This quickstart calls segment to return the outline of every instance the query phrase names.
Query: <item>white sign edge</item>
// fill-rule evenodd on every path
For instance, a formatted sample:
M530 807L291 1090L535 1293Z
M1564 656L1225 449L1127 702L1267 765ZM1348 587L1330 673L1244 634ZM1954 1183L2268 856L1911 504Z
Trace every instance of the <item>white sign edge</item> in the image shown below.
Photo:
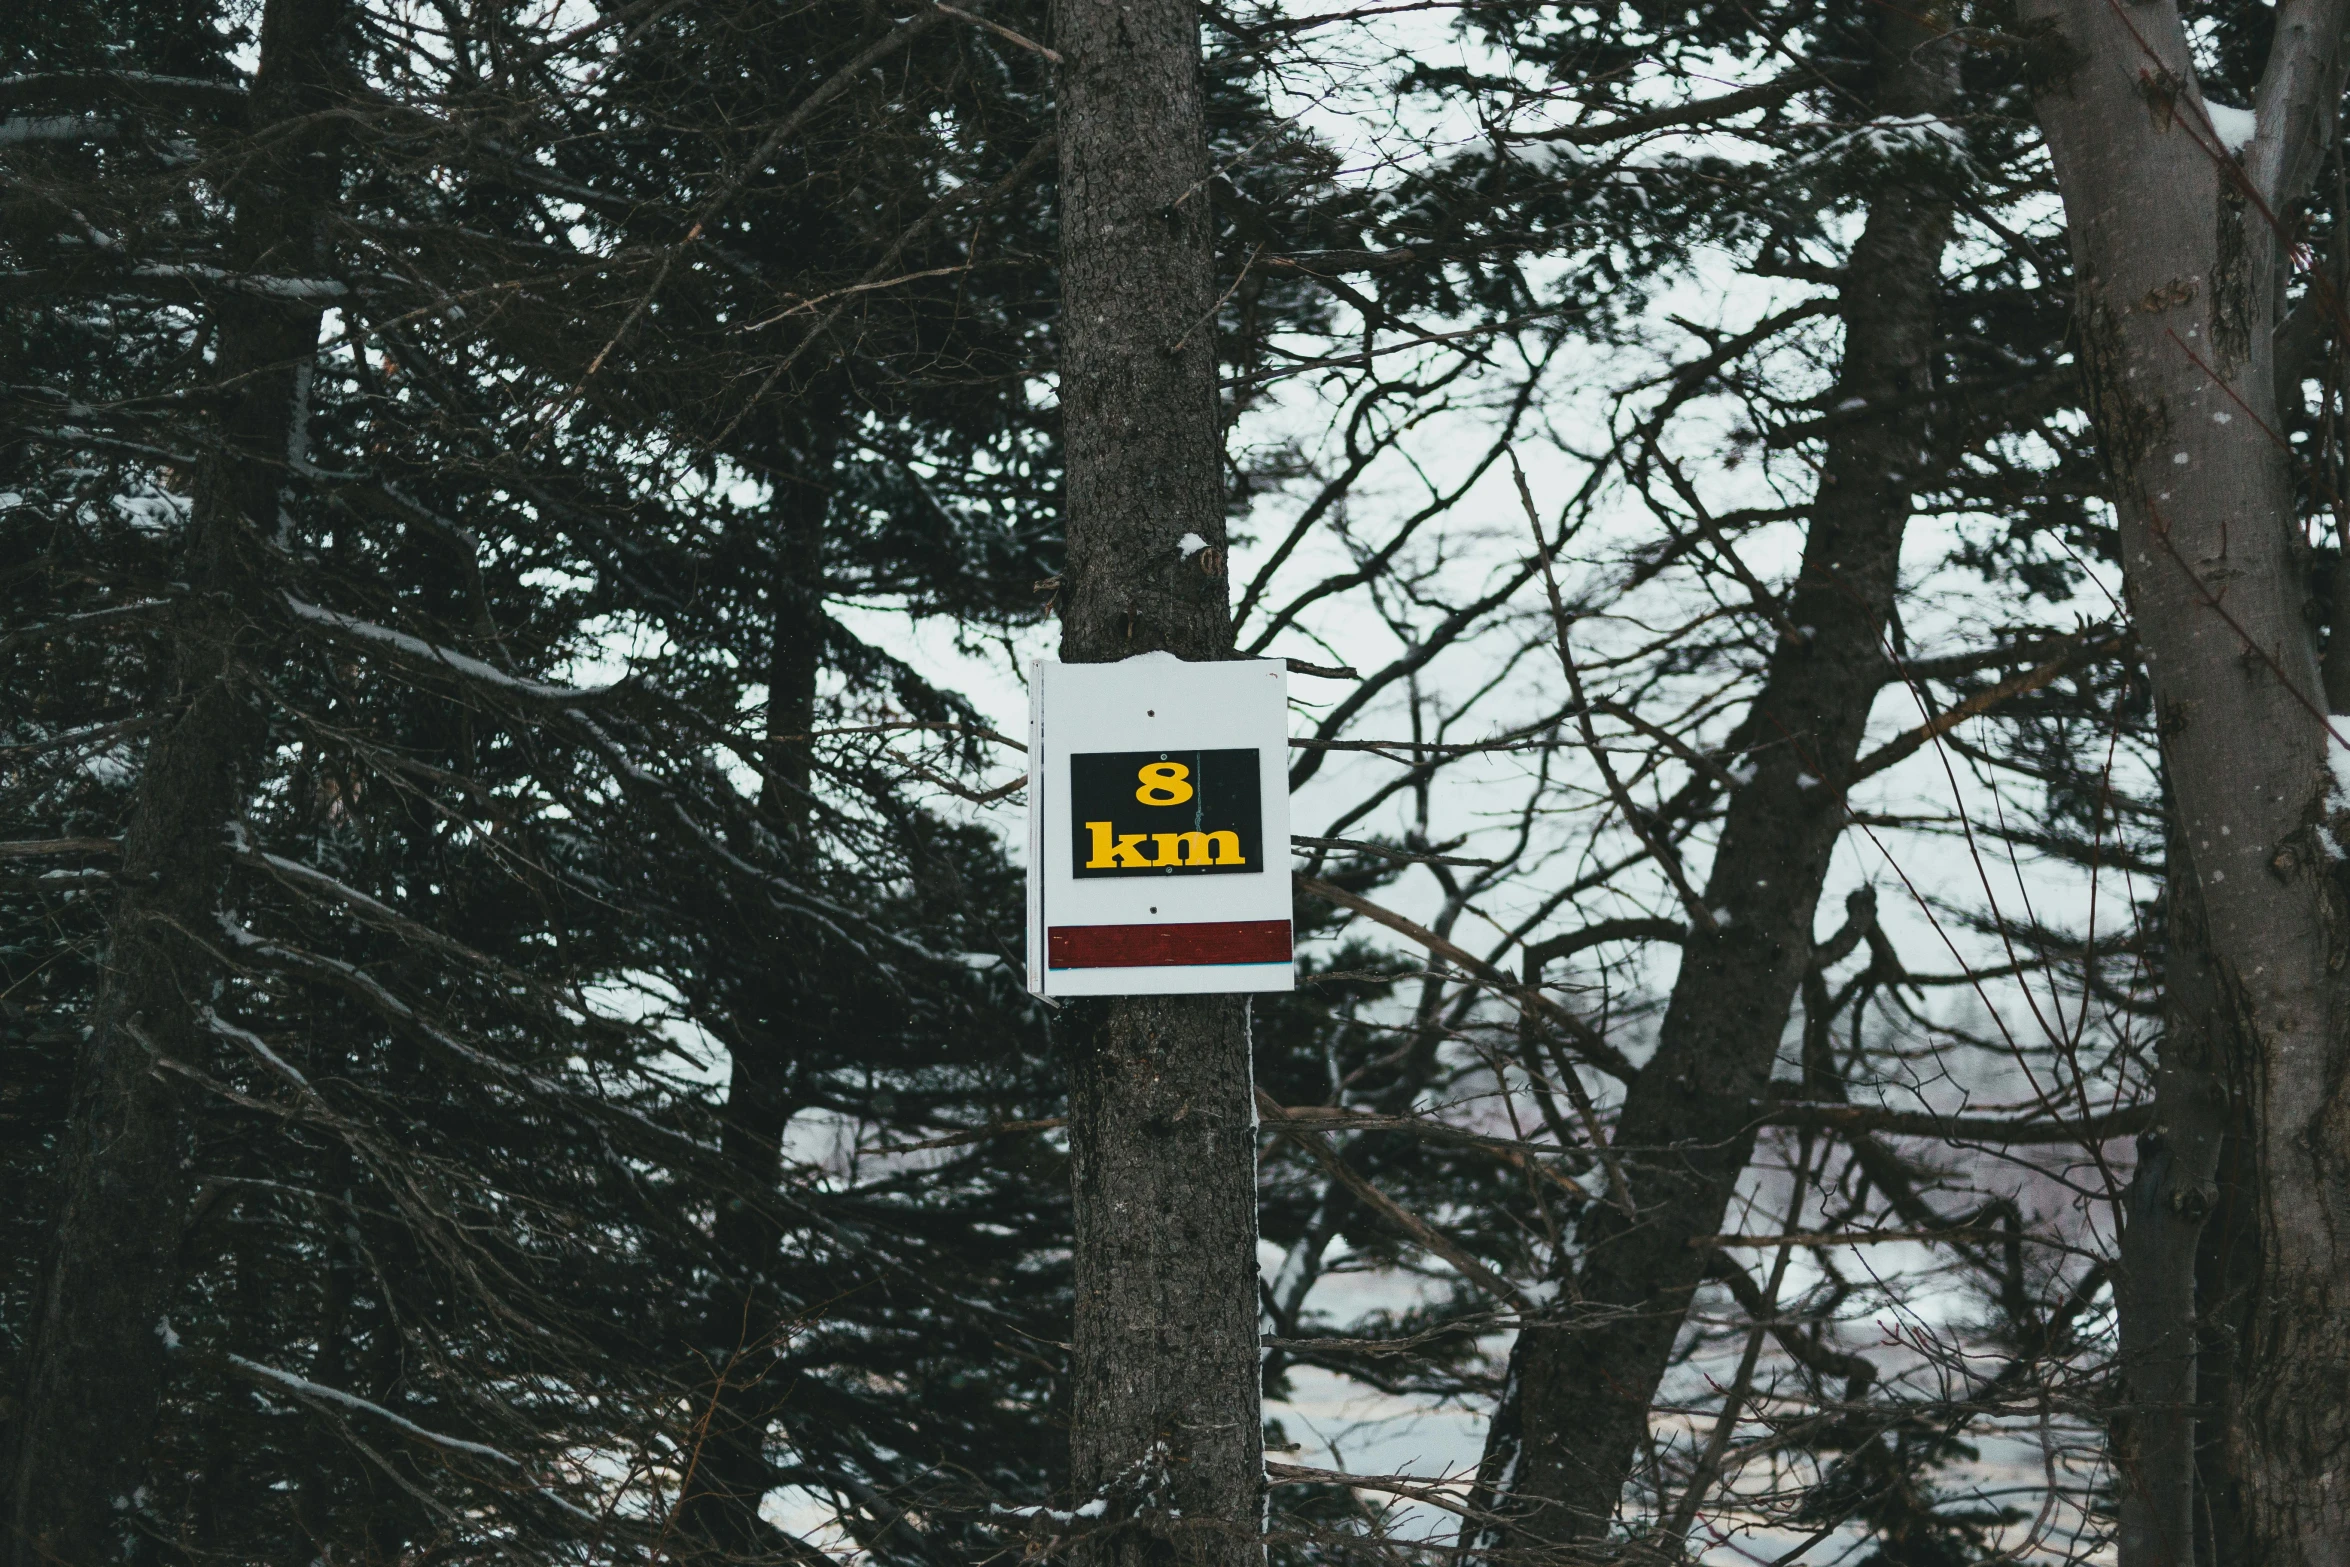
M1044 967L1048 915L1044 891L1046 788L1044 717L1045 668L1064 661L1040 658L1031 662L1029 755L1026 989L1048 1003L1069 997L1165 994L1252 994L1293 992L1296 988L1294 899L1284 917L1291 928L1292 957L1286 962L1243 964L1159 965L1130 968L1071 969L1054 974ZM1287 659L1275 658L1194 661L1175 659L1183 664L1269 664L1277 679L1284 749L1268 760L1267 769L1281 784L1265 803L1267 852L1286 862L1289 840ZM1104 668L1131 661L1171 659L1176 655L1155 651L1109 662ZM1148 989L1129 988L1148 977Z

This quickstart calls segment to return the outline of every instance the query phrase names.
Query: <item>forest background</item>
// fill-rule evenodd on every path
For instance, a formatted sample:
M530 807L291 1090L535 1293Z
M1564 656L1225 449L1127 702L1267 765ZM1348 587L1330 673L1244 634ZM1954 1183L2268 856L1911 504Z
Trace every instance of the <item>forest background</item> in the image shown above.
M1093 1553L1168 1505L1148 1466L1087 1497L1069 1483L1070 1209L1063 1036L1019 982L1023 680L1064 613L1054 19L1039 5L38 0L0 21L0 764L0 1435L14 1560L927 1562ZM1403 1L1200 9L1216 300L1174 344L1214 347L1230 543L1167 555L1229 593L1238 652L1292 661L1299 990L1253 1005L1269 1547L1280 1559L2047 1561L2134 1553L2153 1472L2192 1478L2197 1559L2250 1560L2266 1491L2235 1431L2257 1346L2252 1057L2168 1055L2205 916L2180 894L2183 846L2124 549L2131 491L2085 342L2045 96L2082 67L2046 15L1821 1L1695 7ZM2328 55L2317 159L2262 229L2278 256L2254 398L2215 408L2211 437L2265 441L2285 499L2260 517L2312 660L2330 650L2342 447L2340 69ZM2169 10L2133 89L2220 185L2256 158L2283 12L2235 3ZM2166 1091L2210 1107L2195 1174L2168 1175ZM2222 260L2128 303L2223 316ZM2188 330L2162 352L2233 386L2228 349ZM2293 685L2287 692L2350 692L2350 655Z

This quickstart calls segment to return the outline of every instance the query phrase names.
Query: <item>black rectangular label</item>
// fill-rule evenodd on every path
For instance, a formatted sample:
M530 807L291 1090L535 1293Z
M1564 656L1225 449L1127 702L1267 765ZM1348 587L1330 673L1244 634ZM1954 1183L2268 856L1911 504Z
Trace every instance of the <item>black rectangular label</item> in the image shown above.
M1255 873L1264 869L1258 750L1244 749L1074 754L1070 769L1072 857L1077 878Z

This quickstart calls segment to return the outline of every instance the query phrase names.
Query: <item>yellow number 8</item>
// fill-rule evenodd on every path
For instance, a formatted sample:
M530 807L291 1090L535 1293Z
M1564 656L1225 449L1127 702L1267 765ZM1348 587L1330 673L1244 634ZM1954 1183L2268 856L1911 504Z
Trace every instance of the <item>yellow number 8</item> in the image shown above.
M1188 782L1189 768L1185 763L1159 762L1142 766L1137 775L1141 786L1136 793L1136 799L1143 804L1154 806L1170 806L1183 803L1193 798L1195 788Z

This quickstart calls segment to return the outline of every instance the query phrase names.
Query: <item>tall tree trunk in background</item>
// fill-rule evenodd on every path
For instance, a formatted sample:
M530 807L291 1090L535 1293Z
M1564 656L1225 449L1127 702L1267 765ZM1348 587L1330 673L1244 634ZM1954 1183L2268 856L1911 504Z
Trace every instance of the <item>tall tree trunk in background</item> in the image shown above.
M2179 825L2174 820L2167 860L2163 1027L2156 1081L2157 1125L2138 1139L2138 1163L2125 1197L2116 1296L2126 1415L2115 1424L2114 1443L2121 1496L2118 1549L2121 1567L2192 1567L2198 1519L2204 1516L2195 1481L2198 1463L2197 1370L2202 1297L2210 1286L2197 1262L2209 1217L2222 1206L2218 1172L2233 1122L2231 1085L2248 1043L2236 1025L2231 998L2210 950L2204 911Z
M2273 359L2293 207L2333 148L2345 70L2343 0L2281 3L2250 144L2235 158L2211 134L2178 11L2170 0L2114 8L2101 0L2027 0L2026 25L2038 36L2034 94L2064 197L2077 279L2076 326L2083 380L2117 510L2129 600L2151 669L2184 862L2202 904L2218 1011L2245 1041L2259 1280L2228 1394L2222 1455L2254 1560L2278 1565L2350 1562L2350 1194L2350 1084L2343 1071L2350 906L2321 835L2330 807L2319 649L2305 608L2312 586L2287 454L2278 449ZM2154 1492L2128 1566L2183 1560L2168 1492ZM2133 1346L2176 1356L2175 1322L2128 1328ZM2175 1438L2159 1449L2171 1470L2148 1484L2175 1488L2182 1471Z
M1260 1561L1263 1494L1253 1085L1245 997L1123 998L1064 1005L1056 1031L1070 1070L1075 1292L1071 1454L1076 1495L1108 1498L1108 1522L1080 1552L1088 1565L1171 1560L1242 1567ZM1230 656L1221 439L1216 383L1214 270L1197 8L1193 0L1055 0L1062 245L1061 384L1067 487L1062 657L1072 662L1107 662L1155 650L1202 662ZM1211 547L1187 556L1180 543L1190 533Z
M2195 1407L2179 1421L2192 1448L2192 1488L2195 1553L2160 1560L2194 1561L2200 1567L2256 1567L2244 1491L2231 1474L2228 1423L2244 1374L2261 1272L2258 1172L2250 1114L2256 1055L2238 1017L2231 1016L2226 1048L2207 1090L2225 1097L2228 1119L2209 1189L2212 1195L2195 1258L2196 1292L2192 1304L2196 1351L2190 1386ZM2146 1555L2134 1551L2129 1567L2139 1567ZM2144 1330L2131 1326L2130 1334L2142 1339ZM2158 1117L2168 1114L2168 1105L2158 1105ZM2125 1509L2135 1500L2124 1490Z
M806 964L778 957L771 965L749 964L760 979L757 994L736 1010L720 1145L731 1188L719 1195L713 1245L717 1287L703 1342L713 1377L694 1475L679 1503L679 1533L724 1560L768 1561L791 1549L789 1539L760 1518L759 1507L775 1482L765 1452L771 1423L787 1389L775 1380L788 1304L775 1285L786 1227L776 1202L783 1173L783 1137L793 1114L805 1000L791 983ZM760 815L795 875L810 855L811 748L822 647L822 542L832 475L828 467L810 459L778 487L767 728L769 778L762 790ZM799 935L748 933L752 939L800 940Z
M1951 223L1946 198L1897 185L1878 194L1846 271L1844 359L1836 396L1887 410L1841 424L1830 438L1798 578L1786 603L1786 620L1803 632L1777 646L1755 704L1737 731L1756 772L1731 798L1703 898L1720 929L1690 933L1654 1056L1629 1087L1615 1137L1627 1149L1671 1151L1635 1156L1630 1177L1638 1223L1610 1203L1590 1209L1570 1305L1520 1331L1479 1473L1478 1501L1502 1521L1469 1529L1464 1540L1490 1559L1606 1537L1684 1315L1708 1260L1688 1239L1718 1232L1754 1143L1751 1105L1764 1091L1812 945L1816 906L1847 811L1844 794L1886 665L1885 638L1914 478L1921 470L1919 394L1930 387L1943 250ZM1958 50L1934 18L1891 8L1881 14L1876 115L1942 115L1956 101Z
M36 1301L23 1410L16 1423L9 1491L9 1551L20 1565L115 1561L132 1519L120 1503L137 1489L164 1382L167 1326L193 1172L188 1127L174 1080L155 1059L204 1060L206 1032L196 1017L216 974L200 943L215 931L230 834L266 742L266 717L246 674L269 619L270 539L280 528L281 492L301 454L322 312L316 303L221 291L213 302L221 399L216 441L198 468L184 565L189 585L173 629L174 714L149 748L124 846L109 948L60 1152L62 1198L50 1260ZM321 264L324 219L335 194L329 125L297 122L327 107L347 71L343 0L268 0L250 103L251 145L234 185L236 271L281 276L312 276Z

